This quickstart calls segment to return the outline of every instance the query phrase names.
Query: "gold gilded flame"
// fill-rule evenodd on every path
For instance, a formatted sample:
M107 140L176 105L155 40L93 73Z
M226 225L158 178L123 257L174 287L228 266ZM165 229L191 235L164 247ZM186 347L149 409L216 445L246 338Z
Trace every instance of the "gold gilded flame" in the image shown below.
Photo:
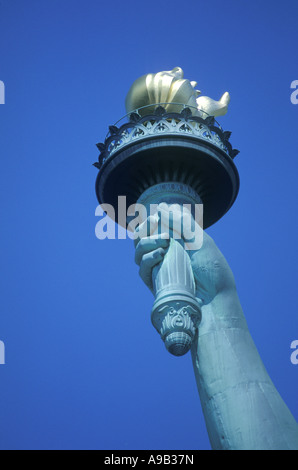
M165 71L143 75L133 83L126 97L125 105L128 114L137 109L142 116L153 113L156 106L149 105L161 104L165 108L167 112L180 112L184 107L173 103L177 103L191 107L192 114L198 116L205 118L209 115L216 117L226 114L230 100L230 96L228 92L224 93L218 102L206 96L201 96L201 92L195 89L197 82L184 79L184 75L183 71L180 67L176 67L170 71ZM147 108L139 110L143 107Z

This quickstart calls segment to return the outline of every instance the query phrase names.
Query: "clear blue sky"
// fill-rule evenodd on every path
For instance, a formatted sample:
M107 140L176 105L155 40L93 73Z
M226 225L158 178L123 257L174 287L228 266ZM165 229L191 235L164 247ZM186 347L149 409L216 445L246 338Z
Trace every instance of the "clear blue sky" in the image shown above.
M231 143L242 151L236 159L241 181L239 197L230 212L209 231L226 257L234 272L241 301L252 335L272 379L294 415L298 420L298 367L290 363L290 343L298 338L297 301L297 235L298 106L290 102L290 83L298 78L297 55L298 1L194 1L104 2L92 0L0 0L0 78L6 85L6 105L0 105L0 209L1 213L0 336L6 347L6 365L0 365L0 449L210 449L189 355L177 359L168 354L149 320L153 297L140 280L131 240L98 241L94 234L96 201L94 186L97 170L91 165L99 156L95 144L103 139L109 126L125 114L124 100L131 83L142 74L182 66L188 79L197 80L199 90L217 100L225 90L231 93L230 113L219 120L224 129L232 131Z

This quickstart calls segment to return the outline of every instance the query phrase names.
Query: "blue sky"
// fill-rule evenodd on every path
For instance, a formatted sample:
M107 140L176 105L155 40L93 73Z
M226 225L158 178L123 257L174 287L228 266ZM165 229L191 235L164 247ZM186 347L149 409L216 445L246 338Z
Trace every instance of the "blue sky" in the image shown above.
M97 204L94 188L97 170L91 165L99 156L95 144L103 140L109 126L125 114L124 100L131 83L142 74L182 66L186 77L197 82L203 93L217 100L225 90L230 92L231 100L228 114L219 120L224 129L232 131L231 143L242 152L235 159L240 175L240 193L232 209L208 232L215 240L233 269L241 302L253 337L270 376L293 414L298 420L298 367L290 363L290 343L298 338L297 301L297 234L298 105L291 104L291 82L298 79L297 54L297 1L196 1L106 2L91 0L0 0L0 79L5 83L6 103L0 106L0 212L1 216L0 273L0 338L6 347L6 364L0 366L0 449L210 449L189 354L178 359L168 354L149 320L153 297L139 278L131 240L98 240L95 236L95 209Z

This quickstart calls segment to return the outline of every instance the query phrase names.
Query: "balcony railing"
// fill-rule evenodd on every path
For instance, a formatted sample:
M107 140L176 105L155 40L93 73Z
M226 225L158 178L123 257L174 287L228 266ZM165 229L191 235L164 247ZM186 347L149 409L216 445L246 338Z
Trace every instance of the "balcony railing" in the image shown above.
M232 160L240 151L233 149L229 141L231 134L229 131L224 131L214 117L201 110L181 103L159 103L145 106L135 110L118 120L114 125L109 127L109 131L105 139L104 143L98 143L97 146L100 151L98 161L93 165L100 169L104 162L117 152L132 143L159 135L180 135L189 136L209 143L219 148L227 154Z

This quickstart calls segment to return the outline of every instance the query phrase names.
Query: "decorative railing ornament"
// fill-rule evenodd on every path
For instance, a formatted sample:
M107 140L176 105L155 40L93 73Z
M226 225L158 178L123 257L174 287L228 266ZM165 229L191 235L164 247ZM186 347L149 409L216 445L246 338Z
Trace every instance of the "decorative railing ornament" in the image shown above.
M141 116L138 109L126 116L129 120L120 126L114 125L109 127L109 132L103 144L98 142L97 146L100 152L98 161L94 164L99 170L107 159L126 146L144 139L149 139L158 135L181 135L209 142L224 151L229 157L233 159L238 155L239 151L233 148L229 140L231 135L231 131L224 131L213 116L201 117L193 115L191 107L183 107L182 103L176 103L184 108L180 113L172 112L168 113L164 107L160 105L155 105L157 106L153 114Z

